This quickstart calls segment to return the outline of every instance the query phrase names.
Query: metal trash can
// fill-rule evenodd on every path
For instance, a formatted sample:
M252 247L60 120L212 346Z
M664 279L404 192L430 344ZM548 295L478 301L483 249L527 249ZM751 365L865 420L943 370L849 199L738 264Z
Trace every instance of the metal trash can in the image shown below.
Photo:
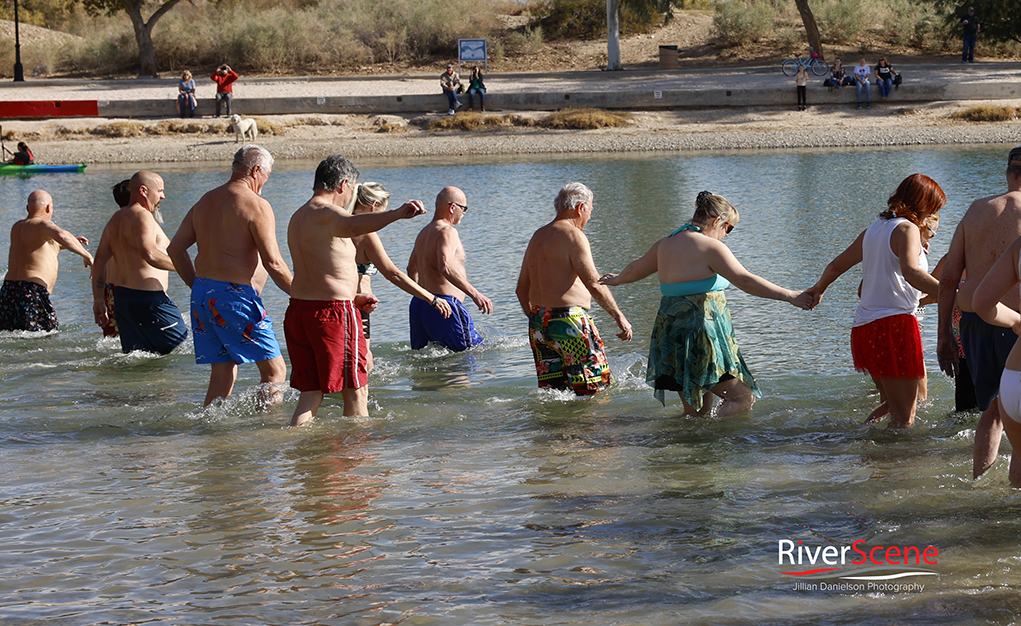
M662 70L678 69L678 45L659 45L659 69Z

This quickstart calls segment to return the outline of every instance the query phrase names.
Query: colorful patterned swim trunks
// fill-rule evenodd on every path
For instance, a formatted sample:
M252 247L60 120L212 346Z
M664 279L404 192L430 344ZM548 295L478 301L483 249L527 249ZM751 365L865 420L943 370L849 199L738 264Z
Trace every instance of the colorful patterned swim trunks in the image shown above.
M529 319L529 335L536 366L539 387L550 387L563 390L570 388L578 395L592 395L606 388L611 380L610 369L605 355L604 346L597 329L584 308L574 307L533 307Z
M273 331L272 320L265 311L260 297L250 285L243 285L196 277L192 289L191 303L192 315L192 333L197 364L209 364L230 362L245 363L269 360L281 356L280 346Z
M58 329L58 321L45 286L29 281L5 281L0 289L0 330L9 331L52 331Z

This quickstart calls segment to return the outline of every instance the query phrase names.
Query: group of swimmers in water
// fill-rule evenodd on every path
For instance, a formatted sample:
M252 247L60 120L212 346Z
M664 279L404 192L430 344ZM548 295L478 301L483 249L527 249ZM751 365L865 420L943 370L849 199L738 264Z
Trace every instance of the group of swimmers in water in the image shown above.
M750 409L760 392L738 346L724 290L731 284L754 296L780 300L807 311L819 305L829 285L855 265L862 264L861 299L852 322L851 347L855 368L872 376L883 402L868 418L870 422L889 415L891 427L912 427L918 400L926 395L926 376L917 313L918 305L939 300L938 353L942 370L958 376L967 362L982 416L976 429L975 476L992 466L1003 430L1021 446L1021 353L1013 345L1021 326L1018 292L1021 239L1021 145L1008 155L1007 193L974 201L957 229L949 252L930 275L926 253L947 197L937 183L922 173L906 177L889 198L887 208L840 254L829 263L815 285L801 292L782 288L746 270L723 242L739 223L739 212L723 197L703 190L697 197L693 217L616 274L598 274L584 230L593 213L593 193L583 183L568 183L557 194L553 221L534 232L523 257L516 294L526 317L539 385L590 396L606 388L612 379L602 339L588 312L593 298L614 319L622 340L631 340L633 329L608 288L657 274L662 298L653 326L646 379L662 403L668 390L677 392L686 413L706 415L719 397L716 414L724 416ZM379 301L371 293L371 276L377 272L414 297L409 309L412 349L435 343L459 352L482 342L464 302L468 296L487 314L493 303L469 282L465 269L465 252L455 228L469 211L464 192L448 186L437 195L433 219L418 235L405 274L392 263L374 232L395 221L426 213L416 199L388 211L389 193L378 183L357 184L358 170L341 155L328 156L316 170L312 198L292 215L287 232L294 274L277 249L273 208L259 195L272 170L273 157L261 146L249 145L236 152L230 181L205 194L187 214L172 240L161 229L162 177L143 170L114 188L120 209L107 224L93 260L84 238L76 238L52 223L52 199L42 190L29 196L28 217L13 226L9 267L0 295L0 330L54 330L58 323L47 298L56 279L57 251L69 248L92 267L95 320L110 334L115 319L124 352L138 349L167 354L188 336L183 316L166 294L169 271L176 271L191 288L191 329L197 363L212 365L205 404L231 395L239 363L257 363L267 401L278 401L287 368L260 295L270 277L291 299L283 322L293 385L301 393L291 424L302 425L314 420L325 394L342 392L345 416L367 414L367 375L372 366L369 315ZM1021 487L1021 462L1011 461L1010 483ZM952 324L955 311L960 314L959 331ZM199 251L193 261L188 251L194 244Z

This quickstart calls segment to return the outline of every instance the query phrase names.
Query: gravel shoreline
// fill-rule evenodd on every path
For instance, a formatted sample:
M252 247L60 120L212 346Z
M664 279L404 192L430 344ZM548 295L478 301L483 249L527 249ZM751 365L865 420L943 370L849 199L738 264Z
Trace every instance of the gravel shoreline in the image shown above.
M268 116L262 119L278 130L279 134L261 134L258 141L278 159L319 159L330 153L342 153L353 158L407 158L453 156L461 157L669 151L712 151L1021 143L1021 126L1018 122L972 123L951 120L948 114L965 107L955 103L939 103L920 109L893 109L860 111L822 107L805 113L773 110L747 111L657 111L633 112L633 123L624 128L581 131L547 131L530 129L471 132L429 132L413 124L403 133L379 133L368 116L339 115L310 126L302 116ZM156 163L230 160L238 145L222 120L206 120L224 125L224 134L187 134L111 138L82 134L66 134L68 129L79 132L114 121L89 119L4 123L6 136L25 137L42 163ZM996 105L1019 106L1021 101L999 101Z

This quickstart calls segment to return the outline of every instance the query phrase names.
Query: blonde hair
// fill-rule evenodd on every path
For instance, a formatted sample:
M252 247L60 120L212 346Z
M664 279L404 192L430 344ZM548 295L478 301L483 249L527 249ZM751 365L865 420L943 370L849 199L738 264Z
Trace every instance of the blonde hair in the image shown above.
M192 75L190 71L186 70L182 73L182 78L186 80L188 80L192 79Z
M350 209L352 213L357 206L362 205L370 208L377 204L381 205L389 199L391 194L382 184L375 182L367 182L356 185L355 191L352 195L352 203Z
M696 209L691 222L700 226L708 226L711 221L720 217L732 225L737 225L739 218L738 211L723 197L707 191L703 191L698 194L696 201Z

